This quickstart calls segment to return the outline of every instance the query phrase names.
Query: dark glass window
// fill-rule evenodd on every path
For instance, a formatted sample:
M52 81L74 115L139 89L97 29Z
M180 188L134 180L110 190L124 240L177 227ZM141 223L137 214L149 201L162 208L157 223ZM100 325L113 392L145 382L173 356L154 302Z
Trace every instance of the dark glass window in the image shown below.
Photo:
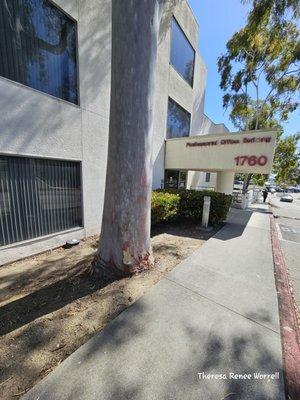
M205 176L205 182L210 182L210 181L211 174L210 173L206 173Z
M166 170L165 173L165 185L164 185L166 189L171 188L177 189L178 188L179 176L179 171L173 170Z
M186 188L187 176L187 172L185 171L171 170L165 170L165 182L164 186L166 189L171 188L180 189L184 189Z
M173 100L169 97L168 108L167 131L167 138L185 137L189 136L190 130L190 122L191 116L189 112L188 112Z
M0 246L41 236L82 226L81 181L80 163L66 161L6 156L0 156Z
M73 103L78 104L77 85L76 42L76 23L68 17L48 0L14 0L4 1L0 0L0 75L4 77Z
M180 171L179 173L179 177L178 188L180 189L184 189L186 188L187 178L187 172L185 171Z
M173 17L172 24L171 52L171 57L170 61L173 66L182 77L193 87L194 66L195 58L195 51L188 40L184 33L175 19Z

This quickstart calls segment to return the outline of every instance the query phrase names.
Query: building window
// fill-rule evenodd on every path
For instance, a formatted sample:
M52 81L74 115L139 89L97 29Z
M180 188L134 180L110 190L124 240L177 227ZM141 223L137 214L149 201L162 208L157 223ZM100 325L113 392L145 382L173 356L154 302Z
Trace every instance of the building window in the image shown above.
M205 181L206 183L210 182L211 174L210 173L206 173L205 176Z
M180 189L184 189L186 188L187 178L187 172L185 171L180 171L179 174L178 188Z
M76 23L67 16L59 9L47 0L10 0L0 2L0 75L7 78L59 98L77 104L78 102L77 79L76 42L77 38Z
M173 100L169 97L168 108L167 133L167 138L185 137L189 136L190 130L190 126L191 114L184 109L178 104Z
M191 86L193 86L194 67L195 59L195 51L188 40L183 31L180 27L174 17L172 23L171 53L170 57L170 61L172 65L176 70L187 82Z
M50 234L82 226L81 183L81 171L79 162L27 158L23 157L0 156L0 242L1 246Z
M165 182L164 187L167 189L185 189L186 187L187 176L187 172L185 171L171 170L166 170L165 173Z

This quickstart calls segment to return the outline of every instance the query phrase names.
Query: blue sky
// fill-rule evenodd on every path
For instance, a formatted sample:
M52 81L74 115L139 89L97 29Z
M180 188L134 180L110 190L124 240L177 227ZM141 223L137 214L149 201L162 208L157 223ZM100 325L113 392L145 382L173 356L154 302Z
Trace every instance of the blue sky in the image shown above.
M226 51L226 43L234 33L244 26L246 20L248 8L242 4L240 0L189 0L200 27L199 38L199 48L208 69L205 109L205 113L216 123L224 122L230 130L236 131L228 117L228 112L225 113L222 107L222 99L223 93L219 87L220 79L217 69L217 58ZM300 131L300 118L299 111L295 111L290 117L288 122L283 124L285 136Z

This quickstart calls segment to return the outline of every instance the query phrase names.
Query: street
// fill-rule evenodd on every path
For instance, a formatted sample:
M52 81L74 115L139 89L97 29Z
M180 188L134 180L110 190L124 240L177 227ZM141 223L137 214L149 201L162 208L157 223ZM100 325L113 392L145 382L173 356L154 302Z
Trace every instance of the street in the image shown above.
M289 270L291 280L294 290L294 296L299 312L300 308L300 194L292 194L294 201L291 203L281 202L279 196L280 194L269 195L268 199L275 217L276 217L277 228L286 264Z

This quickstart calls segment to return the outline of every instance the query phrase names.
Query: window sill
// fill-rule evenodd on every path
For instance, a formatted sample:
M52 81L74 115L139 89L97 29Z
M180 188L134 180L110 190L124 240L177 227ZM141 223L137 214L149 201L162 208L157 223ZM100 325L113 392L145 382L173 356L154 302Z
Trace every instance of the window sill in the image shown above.
M22 241L15 242L8 245L0 246L0 251L5 250L16 248L29 245L55 237L61 235L67 234L69 233L83 231L85 227L77 227L66 230L57 232L56 232L46 235L37 237Z

